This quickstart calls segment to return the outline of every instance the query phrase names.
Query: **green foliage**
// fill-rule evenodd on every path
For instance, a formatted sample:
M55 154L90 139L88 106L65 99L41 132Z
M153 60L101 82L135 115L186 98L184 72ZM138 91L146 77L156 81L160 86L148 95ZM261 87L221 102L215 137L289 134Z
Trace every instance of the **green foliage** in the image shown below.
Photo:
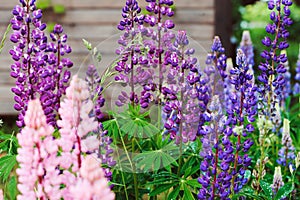
M271 184L268 183L264 181L260 181L260 185L266 197L271 200L273 196L273 192L272 189Z
M289 195L293 190L294 188L294 184L292 183L288 183L286 184L279 189L275 197L275 200L279 200L283 199Z
M1 178L3 182L7 181L8 178L13 169L17 163L16 159L16 155L6 155L0 158L0 178Z

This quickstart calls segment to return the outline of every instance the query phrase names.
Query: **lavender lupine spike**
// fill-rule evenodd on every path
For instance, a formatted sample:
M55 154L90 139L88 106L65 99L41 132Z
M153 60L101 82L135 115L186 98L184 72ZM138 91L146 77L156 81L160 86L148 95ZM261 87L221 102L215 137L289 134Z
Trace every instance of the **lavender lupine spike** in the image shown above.
M164 125L171 137L176 139L176 143L186 142L195 140L197 135L199 123L199 117L200 107L198 98L199 94L198 88L200 85L200 77L197 64L197 59L193 57L194 49L189 49L188 46L189 42L185 31L178 31L174 42L166 53L164 59L164 65L169 66L166 77L166 85L162 87L162 93L165 99L163 112L166 113L166 121Z
M270 34L262 40L262 44L268 49L262 52L261 57L265 60L257 67L261 70L261 74L258 76L258 80L262 83L259 89L261 103L267 102L267 105L261 105L263 106L267 106L267 109L264 109L265 114L269 117L271 117L276 102L280 102L282 98L282 88L285 83L285 79L281 70L282 66L287 60L287 56L277 51L287 49L289 46L287 40L289 33L286 28L292 24L292 20L289 18L290 14L290 10L289 8L292 4L292 0L269 0L268 3L268 8L272 11L270 15L270 19L272 20L272 23L266 26L266 32Z
M123 18L118 25L118 29L124 32L120 37L119 41L120 47L115 51L122 58L116 63L115 70L119 73L115 78L116 81L121 82L127 86L128 84L130 87L130 91L129 95L120 94L116 103L117 106L122 106L130 100L132 105L137 104L139 101L136 91L135 85L138 83L139 77L135 72L139 70L135 67L138 65L139 61L140 44L136 41L138 33L139 28L137 27L142 24L143 24L144 16L140 14L141 10L136 0L127 0L125 5L122 10L122 16Z
M158 74L152 84L156 85L157 94L155 96L156 103L162 105L162 96L161 98L165 76L163 72L167 71L166 66L164 62L164 55L168 52L166 52L172 42L172 39L174 39L174 34L169 30L174 28L175 26L174 22L168 18L173 16L175 14L171 8L173 4L173 0L158 0L160 1L152 0L145 0L149 3L146 7L146 10L151 13L145 16L144 22L155 28L149 28L149 33L150 31L149 37L152 41L150 47L154 48L152 53L153 55L148 61L155 64L153 66L158 68Z
M59 100L65 89L65 86L68 82L71 73L68 71L63 72L62 67L65 66L70 67L74 64L67 59L60 59L61 56L67 53L71 52L71 48L64 44L66 41L66 35L63 35L59 40L61 48L57 48L57 46L52 43L48 43L48 39L44 32L46 24L41 22L42 15L42 11L36 9L35 0L20 0L20 5L15 6L12 12L14 17L11 21L13 32L11 35L10 40L15 44L14 48L9 51L15 63L11 67L11 76L16 79L16 85L11 91L16 94L14 107L19 113L17 124L18 127L24 127L24 117L28 101L35 98L40 98L47 118L47 122L53 125L55 125L56 112L59 106ZM57 25L54 30L60 32L62 30L61 26Z
M282 146L280 150L279 151L279 159L276 161L281 165L287 167L291 164L293 163L293 161L296 157L295 152L295 148L292 143L292 140L290 134L290 122L288 119L284 119L283 123L282 136L282 140L281 142Z
M93 132L98 135L98 139L100 140L99 150L97 152L98 156L101 160L103 164L108 166L109 167L113 167L116 163L117 162L113 160L112 153L113 155L113 150L110 146L111 142L112 144L112 140L108 135L107 137L108 132L105 130L103 130L103 126L101 121L103 120L104 115L102 111L102 107L104 106L105 100L102 94L102 88L100 85L101 79L94 65L90 65L86 73L86 80L89 90L90 95L90 99L93 103L94 105L92 111L90 115L95 116L98 122L98 129ZM112 175L111 171L107 168L103 168L105 175L108 180L111 180L112 176Z

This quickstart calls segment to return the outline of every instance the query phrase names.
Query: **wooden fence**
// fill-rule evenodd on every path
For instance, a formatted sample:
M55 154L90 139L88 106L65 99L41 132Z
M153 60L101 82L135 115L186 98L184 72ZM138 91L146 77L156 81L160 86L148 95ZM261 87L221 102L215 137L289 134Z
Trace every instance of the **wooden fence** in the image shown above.
M116 42L119 32L116 27L121 17L121 10L126 0L52 0L52 4L62 4L65 8L65 14L57 14L46 10L44 13L44 18L46 22L54 22L62 24L65 32L69 37L68 39L73 51L70 57L75 64L73 72L82 75L86 69L90 61L90 57L82 42L83 37L99 48L103 56L103 60L100 67L100 71L112 61L114 57L114 50L117 46ZM174 19L176 26L175 30L186 30L192 39L192 45L196 50L197 55L204 58L207 50L209 49L214 32L215 11L214 6L214 0L175 0L176 8ZM11 43L8 39L0 58L0 115L13 115L16 113L13 108L14 101L13 94L10 89L14 84L14 79L10 77L10 66L12 63L8 50L12 47ZM11 11L18 2L18 0L1 0L0 7L0 34L3 34L8 23L11 18ZM141 6L147 5L143 0L139 0Z

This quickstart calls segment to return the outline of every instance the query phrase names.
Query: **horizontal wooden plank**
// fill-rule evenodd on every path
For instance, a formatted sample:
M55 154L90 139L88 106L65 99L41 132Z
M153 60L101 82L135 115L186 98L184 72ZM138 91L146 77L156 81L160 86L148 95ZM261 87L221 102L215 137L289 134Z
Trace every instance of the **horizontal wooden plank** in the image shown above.
M124 5L125 1L119 0L66 0L52 0L52 4L54 5L59 4L64 5L67 9L88 8L98 9L99 8L122 8ZM206 8L213 7L214 5L214 0L175 0L176 7L179 8ZM1 3L0 10L9 9L11 9L20 1L16 0L1 0ZM148 4L143 0L138 0L139 4L142 8L143 7Z
M90 10L72 10L67 12L67 14L58 19L60 23L65 24L82 24L89 25L104 24L117 25L121 17L119 10L114 9L108 10L102 9L104 10ZM191 10L177 10L174 18L175 22L179 23L196 24L213 24L214 20L214 14L213 9L195 9ZM85 13L89 13L88 15Z

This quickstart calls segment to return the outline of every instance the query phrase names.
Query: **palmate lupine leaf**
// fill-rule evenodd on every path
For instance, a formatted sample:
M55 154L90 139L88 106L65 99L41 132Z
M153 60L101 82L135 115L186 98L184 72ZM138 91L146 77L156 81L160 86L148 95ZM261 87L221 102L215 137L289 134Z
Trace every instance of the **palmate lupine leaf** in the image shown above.
M163 167L168 166L173 163L175 166L179 166L178 165L175 158L171 155L177 155L176 151L178 151L178 147L177 147L172 143L171 143L161 149L152 151L149 151L143 152L139 154L134 157L134 161L137 163L137 167L139 168L145 172L150 170L154 170L155 171Z
M4 183L7 180L11 172L17 163L16 159L16 155L6 155L0 158L0 177L3 181Z

